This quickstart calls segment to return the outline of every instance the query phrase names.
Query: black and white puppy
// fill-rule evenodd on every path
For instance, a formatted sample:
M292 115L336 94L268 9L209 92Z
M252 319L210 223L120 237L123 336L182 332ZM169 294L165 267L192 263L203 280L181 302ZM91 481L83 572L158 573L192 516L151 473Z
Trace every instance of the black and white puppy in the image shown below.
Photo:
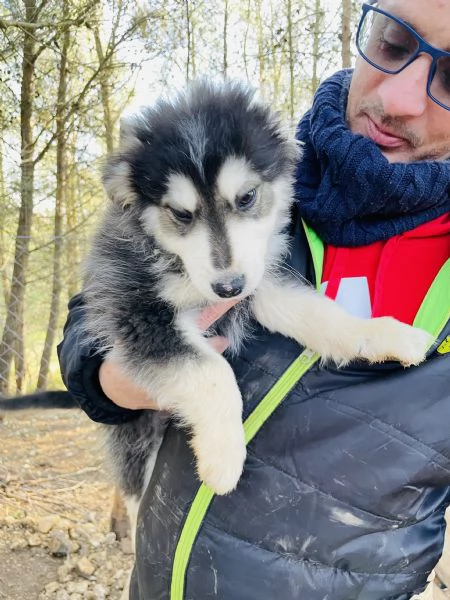
M421 362L430 343L429 334L387 318L365 320L348 315L333 302L292 277L281 265L288 250L287 226L293 199L293 173L300 151L295 141L285 134L278 118L241 83L212 84L204 81L196 83L170 101L164 99L123 123L119 150L107 160L103 181L110 201L86 260L84 293L88 312L87 328L90 336L101 343L102 349L121 363L124 371L153 397L159 407L176 416L190 431L199 477L218 494L230 493L239 481L246 455L241 415L242 401L235 377L226 359L213 349L195 322L201 308L234 297L242 300L221 321L221 333L229 338L234 352L239 348L251 316L268 329L283 334L340 365L356 357L379 362L391 357L407 365ZM136 506L151 474L165 422L144 412L136 422L108 428L111 446L123 491Z

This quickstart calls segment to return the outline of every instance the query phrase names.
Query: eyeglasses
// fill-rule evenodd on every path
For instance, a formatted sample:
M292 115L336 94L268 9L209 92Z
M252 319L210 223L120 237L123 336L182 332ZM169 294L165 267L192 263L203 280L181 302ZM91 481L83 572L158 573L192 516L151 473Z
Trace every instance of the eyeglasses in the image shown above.
M450 53L436 48L423 39L413 28L403 21L373 5L363 4L363 12L357 32L357 47L360 54L371 65L383 72L390 74L397 74L407 67L422 53L430 55L432 60L427 83L427 93L432 100L445 109L450 110Z

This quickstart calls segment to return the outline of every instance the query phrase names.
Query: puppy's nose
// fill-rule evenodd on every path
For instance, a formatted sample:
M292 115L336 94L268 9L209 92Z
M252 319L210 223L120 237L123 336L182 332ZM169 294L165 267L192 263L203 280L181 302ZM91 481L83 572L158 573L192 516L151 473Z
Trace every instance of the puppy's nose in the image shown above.
M212 289L216 295L222 298L229 298L237 296L242 292L245 284L245 277L241 275L229 279L216 281L215 283L211 284Z

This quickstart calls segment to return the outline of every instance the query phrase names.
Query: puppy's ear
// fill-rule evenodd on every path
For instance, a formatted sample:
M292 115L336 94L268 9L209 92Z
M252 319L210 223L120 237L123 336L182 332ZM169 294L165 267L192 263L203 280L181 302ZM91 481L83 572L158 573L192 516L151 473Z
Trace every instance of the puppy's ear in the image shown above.
M120 132L119 149L117 153L108 158L102 177L103 184L109 198L123 209L131 205L136 200L136 194L133 190L131 176L131 167L130 163L132 159L133 153L142 143L138 138L136 132L136 118L131 116L121 119L120 126Z
M142 143L137 134L139 117L139 114L131 114L121 118L120 122L120 126L119 149L121 153L126 153L135 150L140 147Z
M292 171L303 156L302 143L296 140L286 121L281 112L275 111L271 113L269 118L272 125L277 132L282 142L282 148L284 156L284 160L287 168Z
M103 171L102 181L106 192L111 201L124 209L128 207L134 203L137 197L132 188L131 175L131 168L126 156L119 154L109 158Z

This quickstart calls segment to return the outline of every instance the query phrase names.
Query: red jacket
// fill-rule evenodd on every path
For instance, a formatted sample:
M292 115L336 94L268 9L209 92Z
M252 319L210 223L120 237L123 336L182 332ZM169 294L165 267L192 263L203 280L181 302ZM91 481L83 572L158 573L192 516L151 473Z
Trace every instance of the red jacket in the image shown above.
M339 248L327 245L325 252L322 285L326 290L326 295L336 300L352 313L367 317L392 316L406 323L412 324L419 308L432 282L443 265L450 256L450 214L446 214L417 228L385 241L376 242L367 246L352 248Z

